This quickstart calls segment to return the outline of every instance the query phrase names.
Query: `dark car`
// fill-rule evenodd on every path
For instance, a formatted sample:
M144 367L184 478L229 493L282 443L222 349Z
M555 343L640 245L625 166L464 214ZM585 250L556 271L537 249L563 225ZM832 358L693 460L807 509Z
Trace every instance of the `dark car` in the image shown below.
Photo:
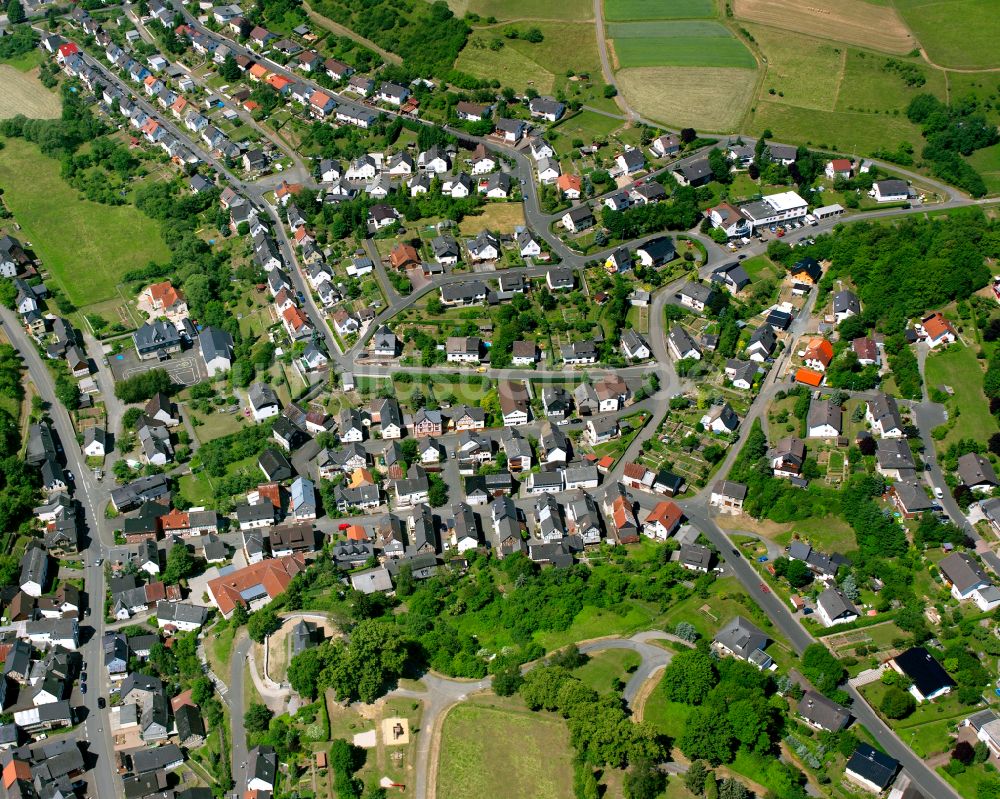
M105 709L106 707L106 701L104 697L99 697L98 700L98 708L101 709Z
M87 684L85 683L81 683L80 689L82 694L86 694L87 692Z

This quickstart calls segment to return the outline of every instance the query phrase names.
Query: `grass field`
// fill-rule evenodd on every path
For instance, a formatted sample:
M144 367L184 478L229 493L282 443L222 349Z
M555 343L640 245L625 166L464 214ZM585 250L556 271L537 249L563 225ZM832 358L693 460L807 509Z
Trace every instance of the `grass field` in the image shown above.
M630 68L656 66L729 67L755 68L756 64L752 54L729 30L718 22L707 20L683 20L677 21L661 20L657 21L613 23L607 26L607 36L612 39L618 68Z
M679 127L690 126L704 132L729 132L738 129L747 107L756 79L756 72L746 69L691 67L646 67L620 70L617 74L618 85L631 104L644 117Z
M438 768L436 796L440 799L478 799L485 796L501 796L507 799L569 799L573 796L571 760L568 731L565 723L555 716L528 711L516 702L491 698L471 701L454 707L444 721Z
M967 68L1000 67L1000 49L997 44L999 29L996 0L894 0L895 8L912 30L932 62L944 67Z
M509 233L513 232L514 226L525 224L523 205L519 203L498 203L485 206L483 213L475 216L466 216L459 225L459 232L463 235L475 235L485 229L489 229L495 232Z
M937 446L942 450L962 438L969 438L983 442L998 428L989 410L989 404L983 392L983 372L972 348L960 345L952 345L945 352L930 355L926 360L925 377L928 388L949 385L955 392L948 402L951 419L954 423L947 435Z
M40 155L35 146L19 139L8 139L0 153L0 185L4 190L5 201L22 227L21 238L31 241L44 266L67 296L79 307L114 297L116 284L126 270L146 265L150 260L165 261L171 256L161 237L158 225L131 206L110 207L81 199L60 177L58 161Z
M499 29L482 29L475 31L456 61L456 67L479 77L495 78L521 92L531 85L541 93L550 93L561 87L570 97L579 84L567 78L567 71L591 76L600 84L600 63L593 24L584 22L569 23L539 22L536 26L543 32L544 40L538 43L503 38ZM498 51L491 50L489 44L498 37L505 43Z
M629 670L637 667L641 664L641 659L638 654L629 650L611 649L591 655L587 663L575 670L574 674L583 682L600 693L609 693L613 688L612 684L615 679L628 680Z
M0 64L0 119L10 118L20 113L30 118L46 119L57 118L61 112L60 100L56 94L43 86L34 73L21 71L10 64Z
M640 20L645 19L679 19L710 18L715 16L716 10L712 0L605 0L604 15L606 21Z
M909 88L899 76L886 70L887 55L845 47L826 40L756 25L747 27L767 57L767 70L748 126L755 132L770 127L778 139L834 146L861 154L905 141L917 146L921 143L920 130L905 117L905 109L913 97L923 91L945 98L944 75L939 71L926 66L921 68L926 80L925 86Z
M493 16L500 20L525 19L549 19L573 21L581 21L593 19L593 4L588 0L548 0L542 5L535 0L449 0L449 6L458 14L463 14L467 11L476 13L483 17Z
M902 55L916 48L916 42L905 23L892 7L872 4L861 0L815 0L807 4L797 3L792 0L734 0L734 12L737 19L777 26L788 31L815 35L819 32L830 32L828 37L842 43Z
M552 129L569 139L580 138L587 143L604 139L614 131L622 127L622 120L614 119L585 109L580 113L564 120Z
M643 711L643 720L652 724L657 731L675 740L683 733L684 725L687 717L693 709L690 705L668 701L661 688L662 678L647 698Z
M968 159L970 164L979 171L985 181L990 194L1000 193L1000 144L985 149L977 151Z

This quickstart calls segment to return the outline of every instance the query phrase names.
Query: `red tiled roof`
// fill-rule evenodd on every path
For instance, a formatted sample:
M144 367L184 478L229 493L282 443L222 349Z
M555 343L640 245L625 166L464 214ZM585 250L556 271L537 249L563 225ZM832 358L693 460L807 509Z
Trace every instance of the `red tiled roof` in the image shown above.
M178 509L174 509L165 515L160 517L161 527L165 533L173 530L184 529L188 529L190 526L189 514Z
M30 766L26 761L13 759L4 766L2 775L4 788L9 789L18 780L22 780L30 782L32 778Z
M818 337L814 337L810 341L805 352L805 360L816 360L823 364L823 367L828 366L833 356L833 349L831 343L824 338Z
M272 600L285 590L293 577L306 567L302 556L297 554L275 559L267 559L211 580L208 584L209 592L225 617L231 614L237 603L244 604L240 593L260 585Z
M672 530L680 521L683 515L681 508L675 502L669 501L664 501L657 504L657 505L646 518L646 523L654 523L659 522L668 530Z
M817 387L821 385L823 378L823 374L806 368L799 368L795 376L795 381L798 382L815 387Z

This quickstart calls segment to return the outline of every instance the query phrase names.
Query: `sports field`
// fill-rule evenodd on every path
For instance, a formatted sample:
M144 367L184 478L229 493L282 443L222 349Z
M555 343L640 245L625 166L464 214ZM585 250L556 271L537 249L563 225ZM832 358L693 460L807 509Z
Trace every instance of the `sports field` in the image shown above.
M571 757L568 729L565 722L553 715L521 710L513 701L482 699L460 704L453 708L444 721L436 783L436 796L440 799L480 799L484 797L503 797L507 799L573 799Z
M81 307L115 297L117 286L124 271L146 265L150 260L165 261L171 256L161 237L159 225L129 205L112 207L80 199L79 194L61 179L59 162L41 155L35 146L19 139L6 139L0 153L0 185L4 190L4 199L22 228L20 238L31 242L43 265L74 304Z
M646 67L620 70L616 75L619 86L633 108L646 118L678 127L693 127L702 132L725 133L737 130L743 117L753 90L757 75L754 70L726 68L685 67Z
M814 0L806 5L792 0L734 0L734 11L736 18L773 26L786 30L895 54L906 54L918 45L906 24L893 8L858 0Z
M0 119L10 118L20 113L30 118L45 119L57 118L61 111L60 101L56 94L42 85L33 72L23 72L8 64L0 64Z
M712 0L604 0L604 19L609 22L618 21L652 19L683 19L712 18L717 14Z
M656 20L658 21L614 23L606 26L607 36L612 39L617 65L621 69L656 66L733 67L752 69L757 65L751 53L730 31L718 22L707 20Z
M940 66L958 68L977 68L1000 67L1000 7L995 0L895 0L894 6L912 31L932 62Z

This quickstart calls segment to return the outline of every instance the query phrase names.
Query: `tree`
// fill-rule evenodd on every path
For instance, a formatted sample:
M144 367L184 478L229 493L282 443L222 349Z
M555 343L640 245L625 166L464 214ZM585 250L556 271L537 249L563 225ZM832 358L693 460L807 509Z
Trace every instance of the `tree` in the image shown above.
M785 578L793 588L801 588L813 581L813 576L806 564L798 560L790 560L785 571Z
M802 657L802 672L821 693L828 696L833 692L846 676L846 670L824 645L818 643L809 645L804 651Z
M697 650L677 653L666 668L661 682L667 698L671 701L694 705L701 703L718 681L718 675L712 659L706 654Z
M857 581L853 574L848 574L842 582L841 584L841 588L847 598L854 602L858 601L860 598L860 591L857 585Z
M624 779L624 795L630 799L656 799L664 789L666 784L666 775L656 767L655 763L644 757L638 759L632 764Z
M17 24L22 22L27 18L20 0L10 0L7 7L8 21L12 24Z
M696 628L690 622L682 621L676 625L674 633L679 638L690 643L696 641L699 636Z
M290 661L287 672L289 683L296 692L307 699L312 700L317 696L322 672L325 665L324 651L319 647L311 647L300 652Z
M428 502L431 507L442 507L448 502L448 486L438 474L428 474L429 484Z
M230 621L236 628L247 623L249 617L246 607L243 603L237 603L234 608Z
M517 692L523 681L518 663L506 663L494 672L492 684L492 688L495 693L500 696L511 696Z
M260 733L266 731L274 714L271 710L261 703L252 703L245 712L243 720L244 726L249 733Z
M252 640L258 643L263 643L267 637L277 631L281 625L281 621L272 607L264 607L250 615L247 624L247 628L248 634Z
M227 55L219 69L220 76L229 81L235 81L239 80L242 74L236 61L231 53Z
M169 549L166 560L166 566L162 578L165 583L176 583L194 574L197 569L197 562L184 543L176 543Z
M966 765L972 764L976 753L974 748L968 741L959 741L951 752L951 758L960 762Z
M751 799L751 792L740 782L732 778L725 778L719 786L719 799Z
M909 692L904 690L897 686L890 686L886 692L880 705L880 709L884 715L891 719L902 719L907 717L913 713L916 707L916 703L914 698Z
M733 737L726 715L720 715L714 707L700 706L694 708L685 723L683 732L678 741L678 746L685 755L692 759L703 759L715 766L729 761L733 752Z
M132 377L115 383L115 397L126 403L136 403L148 400L158 393L170 393L172 386L172 382L168 373L161 367L143 372Z
M699 796L704 793L706 778L710 772L702 761L697 760L692 762L688 770L684 776L684 782L685 786L690 793Z

